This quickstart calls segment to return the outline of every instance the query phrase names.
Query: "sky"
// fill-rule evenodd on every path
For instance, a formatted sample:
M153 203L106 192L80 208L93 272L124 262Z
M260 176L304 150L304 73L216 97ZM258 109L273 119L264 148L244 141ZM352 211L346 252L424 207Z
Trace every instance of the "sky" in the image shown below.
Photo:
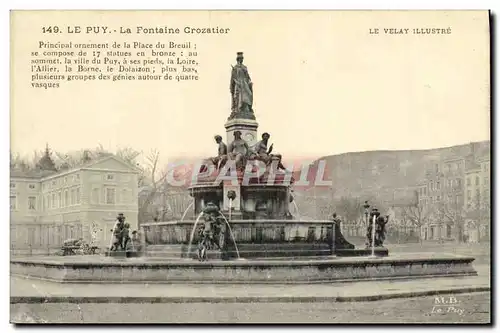
M102 144L105 148L130 147L142 151L159 150L164 163L173 157L212 156L218 151L212 137L218 133L225 138L224 124L230 112L229 77L238 50L244 52L246 65L254 83L254 107L260 133L269 132L275 151L286 157L317 157L354 151L424 149L456 145L490 138L489 28L487 12L241 12L206 12L100 12L46 13L25 12L13 17L11 91L11 150L25 155L43 149L47 143L56 151L71 151ZM183 82L94 81L90 82L63 82L59 88L37 89L31 87L30 52L37 49L39 40L47 41L100 42L126 41L195 43L198 55L200 80ZM47 22L59 25L107 25L117 29L122 26L225 27L232 29L228 34L207 36L185 35L116 35L94 36L85 34L76 36L42 34L40 28ZM384 35L384 28L451 28L451 35ZM383 32L374 36L368 32L376 28Z

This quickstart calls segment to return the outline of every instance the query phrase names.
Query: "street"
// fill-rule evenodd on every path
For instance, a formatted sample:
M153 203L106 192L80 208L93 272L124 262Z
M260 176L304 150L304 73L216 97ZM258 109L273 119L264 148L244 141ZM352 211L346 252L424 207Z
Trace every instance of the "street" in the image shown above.
M475 293L470 294L444 295L444 302L433 297L410 298L368 302L324 303L196 303L184 304L180 303L132 304L80 304L58 303L36 304L11 304L11 322L88 323L307 323L311 324L320 323L490 323L490 293Z

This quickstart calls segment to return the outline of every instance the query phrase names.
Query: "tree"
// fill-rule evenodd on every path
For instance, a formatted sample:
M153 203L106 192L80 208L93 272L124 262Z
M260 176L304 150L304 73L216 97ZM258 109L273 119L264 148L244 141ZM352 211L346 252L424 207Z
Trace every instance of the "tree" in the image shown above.
M433 211L432 206L422 201L418 201L420 202L410 205L402 206L402 220L405 221L405 224L411 227L416 228L421 232L422 227L428 222ZM419 238L422 243L422 238L420 234Z
M461 202L455 198L454 200L448 200L442 201L438 206L438 212L448 221L454 226L456 237L457 242L464 242L464 233L466 216L466 212Z
M159 170L158 162L160 154L157 150L152 150L148 156L146 157L147 163L144 167L144 173L143 180L144 184L148 188L145 199L140 203L139 210L139 222L147 221L148 214L150 205L154 203L158 195L160 189L164 188L166 185L166 178L168 174L168 170Z
M487 240L489 237L491 221L491 199L490 192L489 188L485 188L483 189L481 206L480 210L481 214L480 216L481 218L481 222L484 226L486 232L487 230Z
M344 219L345 224L355 224L363 214L363 202L359 198L344 196L343 195L335 206L337 207L337 211Z
M53 159L52 158L52 152L47 145L44 152L42 157L40 158L36 164L36 168L39 170L58 171L58 169ZM36 154L35 157L36 159Z

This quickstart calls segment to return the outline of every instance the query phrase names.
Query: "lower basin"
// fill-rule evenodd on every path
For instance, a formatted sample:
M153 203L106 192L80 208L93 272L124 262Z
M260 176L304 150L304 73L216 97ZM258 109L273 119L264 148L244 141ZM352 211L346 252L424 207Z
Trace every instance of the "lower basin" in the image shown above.
M70 283L173 283L268 284L283 284L324 283L370 280L385 280L478 275L472 264L475 258L443 254L433 255L417 253L375 258L363 257L338 257L304 258L292 260L284 258L278 259L269 259L213 260L202 262L190 259L174 258L117 258L94 255L90 256L19 258L10 259L11 275Z

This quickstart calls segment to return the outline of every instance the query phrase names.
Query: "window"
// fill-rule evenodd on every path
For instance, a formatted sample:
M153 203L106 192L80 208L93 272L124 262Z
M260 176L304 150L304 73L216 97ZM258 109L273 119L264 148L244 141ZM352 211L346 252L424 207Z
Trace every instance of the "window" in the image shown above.
M64 205L65 207L69 205L69 193L67 189L64 193Z
M106 177L107 180L110 181L114 180L114 175L112 174L108 174Z
M31 210L35 210L36 208L36 197L32 196L28 197L28 209Z
M99 204L100 202L100 197L99 192L100 194L100 189L98 188L94 188L92 189L91 200L92 204Z
M121 202L124 204L129 204L131 201L130 191L127 189L123 189L122 191L121 198Z
M440 181L436 182L436 186L437 190L440 190L441 186L440 187L440 182L438 182Z
M471 180L469 176L467 179L467 186L471 186Z
M51 208L54 208L52 209L56 208L56 197L55 193L52 193L52 197L51 199L52 201Z
M64 184L67 184L68 180L68 177L64 177Z
M57 201L57 208L61 208L62 206L62 196L61 192L58 192Z
M439 171L439 164L435 164L435 172L438 173Z
M427 195L427 188L426 187L422 190L424 190L424 195Z
M436 197L436 201L439 202L441 201L441 197L439 195Z
M475 179L475 184L476 186L480 185L480 180L479 176L476 176Z
M81 201L80 194L80 189L78 186L76 189L76 204L80 204L80 199Z
M12 182L10 184L10 188L15 188L16 186L16 184Z
M467 193L467 200L470 200L472 196L472 194L471 190L468 190Z
M435 182L431 181L429 187L430 185L430 190L429 188L430 191L434 190L434 183Z
M76 191L75 189L71 189L71 192L70 205L74 205L76 202Z
M79 180L80 180L80 175L78 174L76 174L76 179Z
M457 187L461 187L462 185L461 179L457 179L456 181Z
M446 225L446 238L451 238L452 235L451 234L452 228L451 230L451 225Z
M114 188L107 188L106 191L106 204L114 204L116 203L115 196L116 193Z
M52 181L52 186L56 186L57 185L57 181L53 180L55 181Z
M35 189L36 188L35 184L29 184L29 189Z
M16 210L17 206L16 205L17 200L16 196L10 196L10 209L12 210Z

